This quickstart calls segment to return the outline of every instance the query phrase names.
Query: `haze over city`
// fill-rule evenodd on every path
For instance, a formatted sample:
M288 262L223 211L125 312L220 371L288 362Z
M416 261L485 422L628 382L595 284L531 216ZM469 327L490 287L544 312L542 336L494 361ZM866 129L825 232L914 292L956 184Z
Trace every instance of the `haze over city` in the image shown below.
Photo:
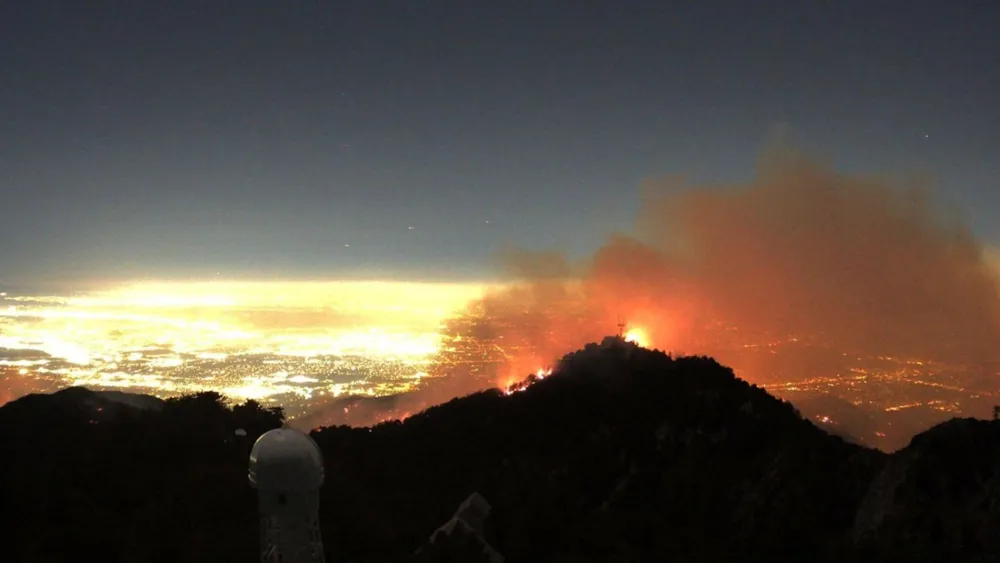
M768 8L733 2L519 3L473 6L448 0L388 8L371 3L179 2L166 3L12 2L0 7L0 170L0 239L0 401L74 385L173 396L207 389L282 406L301 425L364 424L400 417L477 389L508 386L622 327L638 343L680 354L709 355L798 407L813 420L887 450L902 447L914 433L955 415L986 417L1000 400L1000 188L1000 110L990 96L1000 80L997 7L983 3L775 3ZM352 397L396 397L391 403L337 402Z
M662 561L753 563L1000 562L1000 63L1000 2L993 0L504 0L496 3L453 0L15 0L0 3L0 446L0 559L14 563L210 563L257 560L263 563L643 563Z

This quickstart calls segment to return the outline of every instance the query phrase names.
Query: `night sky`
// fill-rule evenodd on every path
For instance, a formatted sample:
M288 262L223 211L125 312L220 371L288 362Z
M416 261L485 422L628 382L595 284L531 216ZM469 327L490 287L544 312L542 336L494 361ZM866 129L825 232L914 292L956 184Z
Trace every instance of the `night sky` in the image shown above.
M790 127L800 146L829 155L845 171L930 171L937 179L941 196L965 213L977 234L990 244L1000 243L1000 7L995 0L896 0L674 2L313 0L17 1L0 2L0 281L85 277L366 277L428 279L484 278L491 275L495 251L509 244L581 254L597 246L611 230L628 228L636 211L641 180L681 172L696 182L750 179L758 151L778 124Z

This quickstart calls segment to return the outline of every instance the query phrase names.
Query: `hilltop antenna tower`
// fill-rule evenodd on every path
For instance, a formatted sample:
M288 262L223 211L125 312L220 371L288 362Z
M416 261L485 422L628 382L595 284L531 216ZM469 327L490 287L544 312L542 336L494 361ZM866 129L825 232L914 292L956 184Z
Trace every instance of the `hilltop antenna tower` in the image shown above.
M626 330L627 324L623 315L618 315L617 325L618 331L617 335L619 339L624 339Z
M260 518L260 563L324 563L324 551L318 520L319 490L324 480L324 469L322 455L317 445L308 435L290 428L281 428L266 432L254 444L250 456L248 477L251 486L258 491L258 507Z

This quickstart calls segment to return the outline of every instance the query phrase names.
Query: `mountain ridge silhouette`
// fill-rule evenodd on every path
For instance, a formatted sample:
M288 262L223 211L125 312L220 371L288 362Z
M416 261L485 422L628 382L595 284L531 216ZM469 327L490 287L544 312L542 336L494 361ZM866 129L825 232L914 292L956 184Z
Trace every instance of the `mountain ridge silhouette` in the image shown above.
M1000 552L995 530L1000 524L1000 423L955 418L916 437L909 446L891 455L847 442L803 418L793 406L744 381L709 357L676 357L610 338L563 357L550 375L509 396L500 390L482 391L438 405L406 419L365 428L327 427L311 433L325 456L328 479L321 492L321 525L329 561L427 561L431 550L418 551L472 493L480 495L490 504L488 543L509 561L920 561L925 560L984 561ZM282 424L282 412L251 402L230 406L215 392L164 401L162 409L139 409L82 388L20 399L0 408L0 436L11 460L0 468L0 484L10 495L9 511L20 515L8 542L15 561L126 561L248 561L257 557L256 504L246 480L247 455L256 436ZM440 548L432 560L447 560Z

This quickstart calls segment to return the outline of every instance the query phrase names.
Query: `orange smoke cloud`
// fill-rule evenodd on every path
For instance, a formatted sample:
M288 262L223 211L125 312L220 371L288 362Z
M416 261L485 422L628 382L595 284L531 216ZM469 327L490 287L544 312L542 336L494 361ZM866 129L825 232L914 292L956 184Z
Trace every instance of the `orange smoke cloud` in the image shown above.
M1000 352L1000 284L984 250L965 227L934 204L927 183L901 177L864 177L845 174L786 147L764 151L754 179L748 183L716 186L688 186L676 181L647 184L634 235L614 235L583 264L574 264L556 252L507 251L503 263L518 281L491 291L447 326L448 339L439 366L448 385L429 385L406 401L408 411L491 385L506 386L572 350L614 332L620 315L653 347L677 352L712 355L746 373L755 371L757 361L733 352L746 346L796 338L816 343L830 355L845 353L960 360L967 364L996 361ZM814 369L826 356L800 357L793 369ZM476 366L493 365L492 371Z
M996 270L970 232L933 203L928 185L918 179L850 176L785 147L764 151L754 180L745 184L689 187L677 182L647 184L635 236L615 235L584 264L574 265L558 253L506 252L506 265L521 281L486 295L471 321L481 337L503 348L521 373L612 332L620 314L655 347L683 352L721 354L726 343L761 343L788 337L812 339L839 351L861 354L904 355L978 363L996 360L1000 346L1000 298Z

